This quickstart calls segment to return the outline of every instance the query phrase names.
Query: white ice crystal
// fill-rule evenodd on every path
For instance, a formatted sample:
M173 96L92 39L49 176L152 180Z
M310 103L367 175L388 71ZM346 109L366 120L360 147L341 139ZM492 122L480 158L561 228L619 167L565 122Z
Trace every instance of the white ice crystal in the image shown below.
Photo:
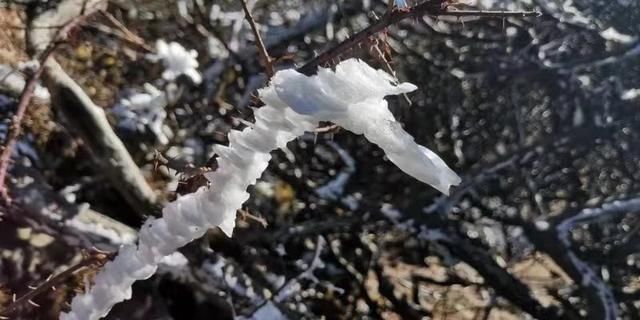
M182 75L189 77L194 83L199 84L202 80L201 74L197 70L199 64L197 60L198 53L194 50L186 50L183 46L176 42L172 42L168 43L163 40L158 40L156 43L156 53L147 56L151 61L161 61L165 67L165 70L162 75L165 80L172 81Z
M396 84L393 78L385 72L377 70L358 60L350 59L339 64L335 70L321 69L316 76L309 77L292 70L279 71L272 79L270 86L258 91L266 105L254 111L255 124L240 131L232 131L229 135L229 146L214 146L218 157L219 170L205 174L209 180L214 181L210 188L201 188L197 192L183 196L165 206L162 218L148 220L140 230L138 245L124 245L114 260L106 264L94 280L95 284L87 293L73 298L70 313L62 314L61 319L97 319L106 315L114 304L131 297L131 286L134 281L149 278L154 273L164 256L171 254L194 239L201 237L207 229L217 226L230 237L235 226L236 211L249 197L247 187L255 183L266 168L271 157L270 151L285 147L287 143L306 132L314 129L319 121L332 121L355 133L364 134L366 138L380 146L387 154L388 158L403 170L419 180L432 185L442 192L448 193L449 186L460 183L460 179L446 164L431 151L415 143L413 139L400 125L389 111L384 97L391 94L399 94L415 90L415 86L407 83Z
M168 129L164 124L167 114L165 109L167 105L167 99L164 93L149 83L144 84L145 92L139 93L135 93L126 98L122 99L112 110L117 119L119 127L127 128L129 130L142 132L149 130L155 135L159 143L163 145L168 143L169 139L167 135Z

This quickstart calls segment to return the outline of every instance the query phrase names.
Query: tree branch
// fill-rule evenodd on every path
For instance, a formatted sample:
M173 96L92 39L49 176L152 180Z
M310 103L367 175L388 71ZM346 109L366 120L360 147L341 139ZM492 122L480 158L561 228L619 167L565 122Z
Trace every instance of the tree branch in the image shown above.
M403 10L391 10L386 12L384 16L374 24L361 31L332 48L326 51L296 70L306 75L313 74L318 67L330 62L342 54L357 46L369 38L382 31L391 25L405 19L424 15L441 16L468 17L468 16L479 17L505 18L512 17L537 17L541 14L536 11L493 11L471 10L449 10L447 6L447 2L443 0L429 0L411 8Z
M271 58L268 53L262 38L257 27L254 19L248 7L246 0L240 0L242 6L245 13L246 19L249 23L254 34L256 40L256 44L259 53L264 64L265 70L270 79L275 73L273 65Z

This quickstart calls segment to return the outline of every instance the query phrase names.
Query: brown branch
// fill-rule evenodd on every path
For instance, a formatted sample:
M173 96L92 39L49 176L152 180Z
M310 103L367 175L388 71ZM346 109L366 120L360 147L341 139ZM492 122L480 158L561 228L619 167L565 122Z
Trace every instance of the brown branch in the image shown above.
M380 20L361 31L313 59L297 70L299 72L306 75L310 75L314 73L319 66L329 63L344 53L366 41L367 39L384 30L391 25L405 19L424 15L437 16L473 17L494 18L523 17L537 17L541 14L536 11L493 11L471 10L449 10L446 1L440 0L429 0L406 10L395 10L387 11Z
M83 260L63 271L55 276L49 278L31 291L25 294L11 303L3 313L2 317L5 317L17 310L17 308L25 303L34 304L32 300L49 289L52 289L63 282L77 271L87 267L100 268L115 255L113 253L105 252L94 249L91 253L85 254Z
M62 27L40 55L38 68L29 76L24 88L19 98L18 104L5 140L5 144L2 148L2 153L0 156L0 196L7 204L11 202L6 186L5 182L10 162L11 156L22 130L22 122L26 113L27 108L33 96L34 90L45 67L47 61L60 44L64 42L68 32L95 12L91 12L90 14L82 15L71 20Z
M254 19L247 5L246 0L240 0L247 20L249 23L256 39L256 44L259 53L263 61L266 72L270 79L275 73L272 60L268 53L262 38L257 27Z

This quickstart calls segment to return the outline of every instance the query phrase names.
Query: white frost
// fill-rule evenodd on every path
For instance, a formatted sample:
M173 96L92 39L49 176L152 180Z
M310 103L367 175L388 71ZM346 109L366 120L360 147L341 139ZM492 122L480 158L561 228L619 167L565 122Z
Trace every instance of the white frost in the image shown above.
M202 80L201 74L197 70L199 64L197 60L198 53L194 50L186 50L183 46L176 42L172 42L168 43L163 40L158 40L156 43L156 53L147 56L152 61L162 61L165 67L165 70L162 75L165 80L172 81L182 75L189 77L195 84L199 84Z
M140 230L138 244L123 246L114 260L106 264L94 280L94 286L85 294L76 296L72 301L70 313L61 314L61 319L98 319L106 315L114 304L131 297L131 286L135 281L148 278L153 275L164 256L171 254L181 247L204 234L207 229L217 226L230 237L235 226L236 211L250 197L246 191L249 186L255 183L267 166L273 150L285 147L287 143L306 132L314 129L319 121L332 121L353 132L361 134L381 147L390 159L403 170L420 180L432 185L444 193L448 193L449 186L460 183L460 178L439 158L431 151L415 143L412 137L404 131L388 109L384 96L392 94L399 94L415 90L415 86L407 83L396 84L389 74L372 68L359 60L349 59L338 65L335 72L329 69L321 69L317 76L308 77L293 70L280 71L273 77L270 86L259 91L260 97L266 105L254 112L255 124L240 131L232 131L229 135L229 146L215 146L215 151L218 155L219 170L205 174L209 180L215 181L210 188L201 188L197 192L183 196L163 208L162 218L148 220Z
M164 145L169 142L170 129L165 126L164 122L167 116L166 108L167 104L167 99L164 93L149 83L144 84L145 92L139 93L135 93L128 97L121 100L112 110L117 119L117 125L132 131L145 132L147 129L152 132L160 144Z

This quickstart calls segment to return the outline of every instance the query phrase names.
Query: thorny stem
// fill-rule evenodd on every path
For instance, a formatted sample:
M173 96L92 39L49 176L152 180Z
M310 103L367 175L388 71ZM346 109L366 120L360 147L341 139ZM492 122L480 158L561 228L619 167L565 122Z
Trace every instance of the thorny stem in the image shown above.
M46 63L56 49L65 39L69 31L97 11L93 11L86 14L74 18L61 28L52 42L48 44L38 60L39 64L36 70L29 76L25 86L19 98L15 115L13 116L9 130L5 140L5 144L2 148L0 156L0 198L9 205L11 201L5 182L12 154L22 130L22 122L26 113L26 110L33 96L34 91L38 81L44 70Z
M112 258L115 254L94 249L91 253L85 254L83 260L63 271L55 276L51 277L34 289L14 301L9 305L4 313L0 318L4 318L16 310L20 306L28 302L33 304L32 300L49 289L54 287L62 282L79 270L86 267L95 267L99 268Z
M519 17L537 17L541 14L536 11L494 11L472 10L448 10L447 1L441 0L429 0L408 9L398 10L388 10L378 21L332 48L319 55L298 69L297 71L306 75L310 75L315 72L318 67L331 62L342 54L357 46L376 34L384 30L391 25L408 18L424 15L439 16L470 17L498 18Z
M275 73L272 60L268 53L261 36L257 27L254 19L248 7L246 0L240 0L247 20L248 21L256 39L256 44L259 53L263 61L266 72L270 79Z

